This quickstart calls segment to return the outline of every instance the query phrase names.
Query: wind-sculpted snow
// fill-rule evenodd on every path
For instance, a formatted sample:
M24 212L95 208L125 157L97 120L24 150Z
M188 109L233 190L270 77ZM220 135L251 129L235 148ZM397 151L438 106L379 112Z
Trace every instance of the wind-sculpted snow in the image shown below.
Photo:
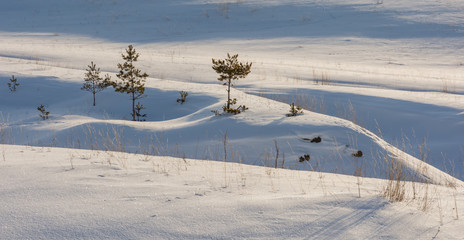
M0 2L0 239L236 239L460 239L462 235L464 156L464 2L453 0L428 1L352 0L191 0L124 1L118 0L24 0ZM144 98L139 99L146 121L131 121L131 101L128 95L116 93L111 87L97 94L94 108L91 94L81 90L86 67L92 62L115 80L123 49L132 44L140 55L135 67L149 74ZM239 54L238 60L253 63L250 75L235 82L230 96L249 109L237 115L221 115L228 94L212 67L211 60L224 58L228 54ZM303 114L287 117L291 103L302 106ZM19 84L13 93L6 85L13 74ZM41 104L50 114L47 119L40 118L38 108ZM177 103L180 91L189 92L185 103Z
M155 139L167 143L163 154L183 154L195 158L221 159L221 142L227 132L232 146L244 161L254 164L271 164L275 150L274 139L286 157L285 165L300 169L320 169L351 174L362 169L367 176L384 176L384 171L367 171L363 160L353 160L350 152L362 150L378 164L385 155L381 147L369 140L356 147L359 133L350 129L328 129L310 116L312 122L300 128L300 124L284 117L289 107L281 104L278 111L272 101L262 102L248 113L237 117L214 117L210 110L221 110L225 90L221 88L211 67L211 58L217 58L232 50L255 64L249 77L236 83L241 91L272 98L277 94L283 103L302 98L306 109L350 120L376 134L403 151L461 179L463 175L462 139L462 113L464 109L462 96L453 94L463 91L460 52L462 48L459 41L461 22L456 16L459 7L428 3L398 7L389 3L373 4L292 1L276 2L255 1L238 3L192 1L168 1L127 3L116 1L93 1L82 3L69 1L44 3L37 7L35 2L27 2L31 8L18 8L17 2L6 5L4 18L19 11L34 11L28 17L7 26L17 30L3 29L0 59L8 71L2 71L3 79L13 75L19 76L20 89L13 95L2 84L2 111L4 122L11 126L14 138L7 141L25 144L86 146L84 129L107 137L115 129L125 130L126 151L139 151L152 145ZM131 102L108 89L97 95L97 107L89 108L85 94L80 90L85 66L92 60L106 72L113 73L125 43L120 41L129 36L131 42L144 44L135 46L141 53L139 67L152 76L147 83L147 97L141 100L147 111L147 123L129 123L130 111L125 110ZM38 122L36 108L41 104L50 109L52 117L51 122ZM308 145L300 139L324 135L324 141L319 145ZM182 105L175 102L178 92L191 90L187 103ZM313 156L311 165L295 163L296 159L306 154ZM255 100L243 95L242 101L248 105ZM420 18L422 12L430 13L432 17L427 19ZM442 25L439 33L430 25L435 25ZM333 165L334 158L345 159L340 163ZM126 35L112 27L127 29ZM439 11L448 18L440 18L435 11ZM437 38L426 34L439 34L440 42ZM425 91L447 91L443 93L429 93ZM106 7L114 11L100 12ZM320 85L324 77L327 85ZM383 26L393 27L388 32ZM138 28L129 28L136 22ZM414 92L397 90L414 89ZM146 31L154 27L159 30ZM341 158L339 151L345 151Z
M49 119L44 121L39 119L30 102L15 107L11 117L3 131L11 133L5 135L4 140L10 143L29 145L68 147L101 150L121 151L202 159L237 162L256 165L338 173L371 177L388 178L389 159L398 159L410 170L407 179L425 181L441 184L448 184L454 181L452 177L432 167L427 172L423 172L421 161L404 153L367 130L343 119L306 111L302 116L286 117L289 105L235 90L231 93L250 109L238 115L224 114L217 116L210 111L221 110L225 96L221 96L224 86L176 82L165 80L148 79L150 87L156 85L158 89L150 88L146 91L147 97L143 99L147 116L146 121L136 122L124 120L131 107L128 98L115 93L108 89L98 96L99 101L96 108L89 106L91 100L86 92L78 91L78 84L43 78L26 79L22 81L25 86L19 94L8 94L9 99L21 101L37 94L38 98L31 98L31 102L45 102L48 110L52 112ZM184 104L176 103L177 92L172 89L188 89L191 93ZM310 155L309 161L299 162L299 156ZM321 137L321 143L314 143L304 140ZM364 152L364 157L358 158L352 155L360 150ZM18 113L31 114L22 120Z

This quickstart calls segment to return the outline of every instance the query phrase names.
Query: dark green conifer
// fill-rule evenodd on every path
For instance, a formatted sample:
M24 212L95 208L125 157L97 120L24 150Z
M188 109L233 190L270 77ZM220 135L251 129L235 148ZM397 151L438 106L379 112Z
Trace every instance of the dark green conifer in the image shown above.
M118 82L112 82L113 87L114 87L116 92L126 93L130 95L132 102L132 113L133 121L136 121L136 110L135 101L143 97L144 97L145 86L145 81L148 76L148 73L141 73L141 70L136 68L133 63L138 60L139 55L131 44L126 51L126 55L122 54L122 58L126 61L122 64L118 63L119 72L116 76L122 81Z
M94 107L96 105L95 94L102 91L109 86L110 79L111 79L109 75L107 74L104 78L100 77L100 68L97 68L95 64L92 61L91 63L88 67L87 71L85 74L84 83L81 89L92 93L93 95L93 105Z
M228 112L233 109L230 106L236 103L236 99L232 100L230 98L230 89L233 85L232 81L241 78L245 78L251 71L252 63L244 63L238 62L237 57L238 59L238 54L231 56L228 52L227 58L222 60L218 60L212 59L213 66L212 67L219 75L218 81L227 81L222 85L227 85L228 99L226 104L224 107L224 111ZM232 110L237 110L236 108Z

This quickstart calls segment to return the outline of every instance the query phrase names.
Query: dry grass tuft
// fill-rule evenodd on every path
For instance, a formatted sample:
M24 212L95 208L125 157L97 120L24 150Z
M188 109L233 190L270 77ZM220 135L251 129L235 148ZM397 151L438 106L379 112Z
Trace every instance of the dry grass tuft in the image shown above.
M387 172L388 180L386 185L383 191L383 196L387 198L391 202L400 202L404 200L406 191L405 185L406 171L406 167L397 160L391 157L386 157L387 165Z

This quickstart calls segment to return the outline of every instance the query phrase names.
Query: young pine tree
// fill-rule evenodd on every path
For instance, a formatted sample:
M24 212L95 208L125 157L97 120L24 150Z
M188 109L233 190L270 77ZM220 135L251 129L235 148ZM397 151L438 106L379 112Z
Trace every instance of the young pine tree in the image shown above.
M145 86L144 88L146 78L148 77L148 73L141 73L141 70L136 68L133 63L138 60L139 55L131 44L126 51L126 55L122 54L122 58L126 61L122 64L118 63L119 72L116 76L122 81L118 82L112 82L113 87L114 87L116 92L126 93L130 95L132 102L132 113L133 121L136 121L136 110L135 101L143 97L144 96Z
M219 75L218 81L226 81L223 85L227 85L228 99L226 105L224 109L228 112L231 108L230 106L236 102L236 99L232 100L230 98L230 89L232 85L233 87L232 81L241 78L245 78L251 71L252 63L244 63L238 62L237 57L238 59L238 54L231 56L228 52L227 58L222 60L218 60L212 59L213 66L212 67Z
M286 114L287 117L296 116L300 114L304 114L303 113L302 107L299 106L294 104L294 103L293 101L290 105L290 109L289 112L291 113Z
M97 68L95 64L92 61L91 63L88 67L87 71L85 74L84 83L81 89L92 93L93 95L93 105L94 107L96 105L95 94L102 91L109 86L110 79L111 79L109 75L107 74L104 78L100 77L100 68Z
M144 109L146 109L139 101L135 107L135 109L136 119L137 117L136 121L145 121L145 119L144 119L147 115L148 114L143 114L140 112Z
M15 92L17 87L18 86L21 84L17 83L17 79L13 76L15 75L12 75L12 79L11 77L9 84L8 82L8 86L11 92Z
M50 112L46 110L44 106L41 104L37 109L40 113L39 112L39 117L43 120L47 120L49 117Z

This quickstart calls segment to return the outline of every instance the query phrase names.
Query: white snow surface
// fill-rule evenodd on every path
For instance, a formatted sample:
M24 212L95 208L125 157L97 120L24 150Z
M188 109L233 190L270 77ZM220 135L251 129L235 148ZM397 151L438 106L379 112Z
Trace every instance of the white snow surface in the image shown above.
M146 238L248 238L274 239L291 238L334 239L461 239L464 234L458 214L464 200L464 2L460 1L304 0L170 0L147 1L93 0L1 1L0 6L0 142L2 157L0 161L1 239L30 239L96 238L119 239ZM131 104L128 95L117 93L109 88L97 94L94 108L90 92L81 91L85 70L91 61L115 79L121 55L130 43L141 54L136 66L149 74L146 84L146 97L141 99L147 117L145 122L130 122ZM231 96L250 109L240 114L215 116L211 111L221 109L227 98L226 90L211 67L211 58L225 58L227 53L239 53L239 60L253 63L251 74L235 82ZM405 167L405 179L424 183L406 183L406 201L391 204L380 195L386 186L392 159ZM304 107L304 113L295 117L286 117L291 101ZM37 109L42 103L51 114L49 120L40 120ZM15 92L9 91L7 83L13 74L20 84ZM176 103L180 91L189 91L185 104ZM298 157L310 154L310 161L299 162ZM311 138L322 137L321 143L310 143ZM352 155L359 150L363 152L361 159Z
M0 190L0 235L2 239L238 239L462 239L463 218L456 219L455 202L459 208L464 205L464 192L462 187L453 188L436 185L416 184L416 200L409 193L406 201L399 203L390 203L381 196L382 189L388 184L385 180L315 172L278 169L222 162L131 154L118 152L81 150L60 148L1 145L2 153L0 168L2 183ZM411 191L412 185L407 183L407 188Z

